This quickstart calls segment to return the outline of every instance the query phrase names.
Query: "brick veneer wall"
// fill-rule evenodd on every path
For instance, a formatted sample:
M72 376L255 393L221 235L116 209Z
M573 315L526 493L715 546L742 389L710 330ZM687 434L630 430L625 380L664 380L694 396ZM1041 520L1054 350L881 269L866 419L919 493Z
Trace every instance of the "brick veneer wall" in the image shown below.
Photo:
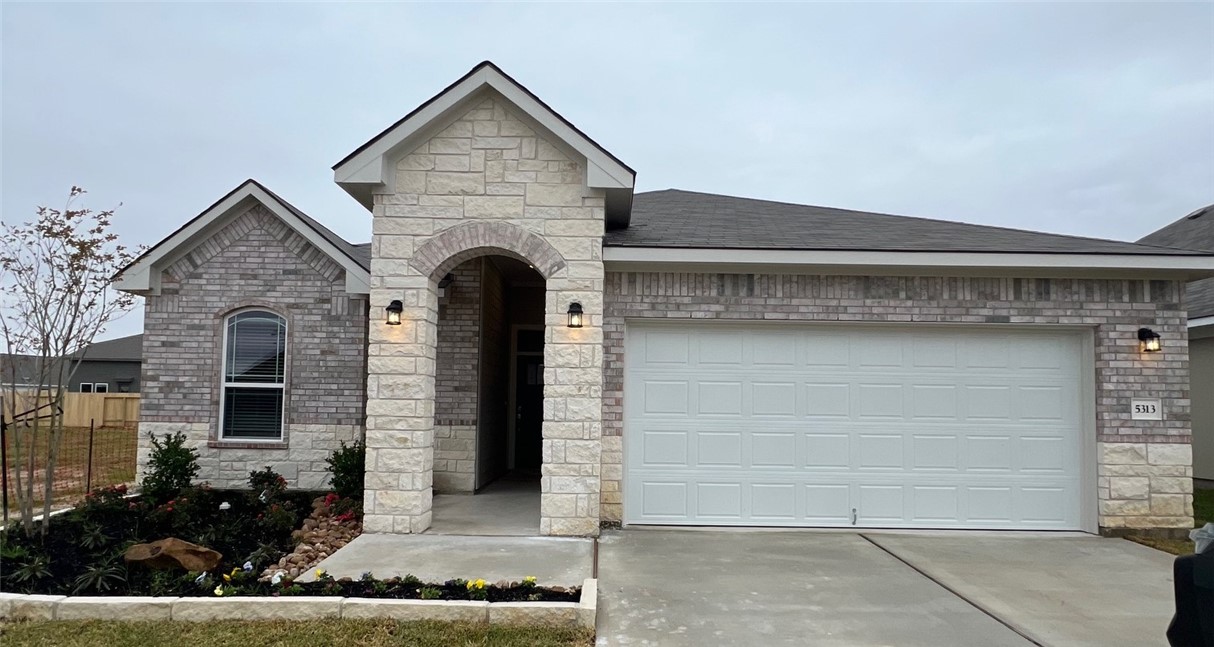
M601 243L604 227L605 192L586 186L586 164L512 112L512 106L498 94L488 92L470 108L451 117L444 129L395 162L394 184L388 193L374 195L371 303L378 309L395 298L404 301L403 326L371 326L368 363L368 466L364 526L366 532L420 532L431 526L434 447L435 349L438 305L434 287L435 277L469 259L489 254L507 255L531 264L546 280L545 407L540 531L544 534L583 535L598 533L602 362L601 324L603 277ZM565 328L566 309L571 301L581 302L589 315L584 329Z
M145 307L138 471L142 473L150 448L147 433L185 432L200 453L200 479L221 487L243 487L250 471L270 465L296 487L319 488L327 481L326 457L342 441L359 439L363 427L367 300L346 294L344 270L263 207L255 205L163 271L161 294L146 297ZM253 306L267 307L285 317L288 323L286 395L284 442L258 445L218 441L222 342L225 316L235 310Z
M602 502L604 520L621 520L624 349L625 321L631 319L761 320L997 324L1062 324L1092 327L1095 347L1099 523L1102 528L1147 527L1181 528L1192 526L1191 452L1186 314L1182 304L1183 285L1179 282L1134 280L826 276L798 275L608 272L605 289ZM1128 406L1131 397L1159 397L1168 403L1163 421L1131 421ZM1163 352L1146 356L1138 351L1135 331L1144 325L1158 331L1164 339Z
M435 404L434 488L443 492L472 492L475 486L477 420L478 416L478 377L480 370L479 348L482 328L482 259L476 257L450 270L452 282L439 299L435 379Z

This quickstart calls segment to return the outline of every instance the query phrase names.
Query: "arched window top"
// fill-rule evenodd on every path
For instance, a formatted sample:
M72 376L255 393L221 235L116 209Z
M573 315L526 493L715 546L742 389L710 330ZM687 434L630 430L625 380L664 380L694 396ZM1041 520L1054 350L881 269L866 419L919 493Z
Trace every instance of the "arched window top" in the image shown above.
M246 310L228 316L226 320L225 382L264 383L283 383L285 378L286 320L275 313L263 310Z
M282 439L282 431L285 382L287 328L285 319L276 313L265 310L250 309L237 312L226 317L224 327L223 390L221 417L223 438L228 439L275 441Z

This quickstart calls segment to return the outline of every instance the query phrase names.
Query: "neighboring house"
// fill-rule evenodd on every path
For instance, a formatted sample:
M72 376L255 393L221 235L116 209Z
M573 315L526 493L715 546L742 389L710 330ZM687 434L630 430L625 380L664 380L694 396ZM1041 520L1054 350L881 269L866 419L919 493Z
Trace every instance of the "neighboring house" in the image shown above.
M69 383L69 390L74 392L97 393L139 393L142 356L142 335L138 334L116 339L96 342L88 346L86 350L76 355L81 358Z
M241 486L250 470L271 464L299 488L323 485L326 455L342 440L367 439L365 529L369 532L422 532L431 525L433 492L473 492L509 471L537 475L542 534L594 535L604 521L630 524L1095 530L1192 527L1192 504L1185 282L1214 275L1214 256L1178 249L674 190L634 193L635 172L499 69L485 62L349 155L334 167L336 182L371 212L371 247L348 243L252 179L223 197L119 273L119 288L146 296L140 443L146 461L146 433L185 432L200 450L201 477L221 486ZM1160 335L1158 352L1143 351L1139 329Z
M1188 310L1188 327L1190 355L1193 451L1193 472L1194 478L1214 484L1214 277L1190 282L1186 286L1185 302ZM1142 243L1209 252L1214 252L1214 204L1195 211L1140 240Z

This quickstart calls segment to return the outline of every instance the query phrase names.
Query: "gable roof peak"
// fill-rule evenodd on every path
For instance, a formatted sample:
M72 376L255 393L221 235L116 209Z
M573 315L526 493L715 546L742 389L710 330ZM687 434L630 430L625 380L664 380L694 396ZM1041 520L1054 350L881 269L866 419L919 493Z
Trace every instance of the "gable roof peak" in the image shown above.
M489 59L475 66L467 73L362 145L333 166L334 181L368 209L372 208L374 194L394 191L395 174L392 166L399 157L409 152L433 135L436 128L475 99L483 89L490 88L552 137L568 146L586 159L588 186L607 190L609 203L621 205L622 213L608 215L610 228L614 216L617 226L627 226L627 211L635 181L635 171L592 139Z

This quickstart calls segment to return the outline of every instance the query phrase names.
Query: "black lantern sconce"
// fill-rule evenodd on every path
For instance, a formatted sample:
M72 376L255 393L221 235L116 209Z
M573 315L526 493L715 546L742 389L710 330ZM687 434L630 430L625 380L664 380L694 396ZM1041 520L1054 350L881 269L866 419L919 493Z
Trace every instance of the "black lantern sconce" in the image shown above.
M1140 328L1137 333L1139 343L1140 351L1146 353L1160 352L1161 348L1161 336L1154 331L1148 328Z
M401 315L403 311L403 304L401 300L394 300L385 308L386 316L386 325L401 325Z
M581 304L577 302L574 302L569 305L568 312L568 328L579 328L583 327L583 308Z

